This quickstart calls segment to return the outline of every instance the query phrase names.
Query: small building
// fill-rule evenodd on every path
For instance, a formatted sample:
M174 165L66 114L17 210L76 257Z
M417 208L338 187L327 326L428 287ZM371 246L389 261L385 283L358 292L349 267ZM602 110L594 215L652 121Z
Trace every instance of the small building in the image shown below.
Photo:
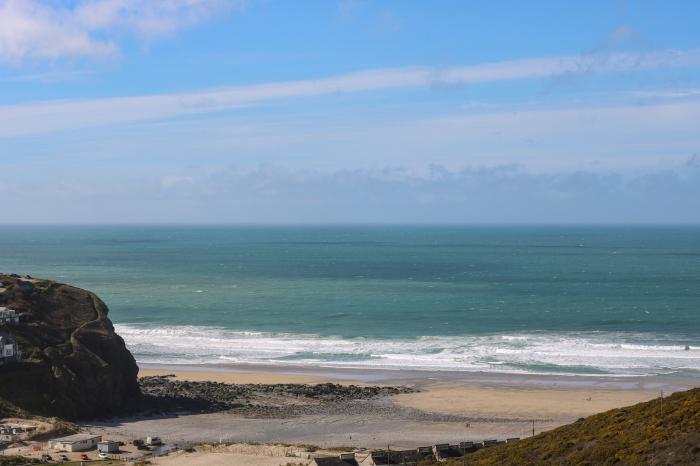
M48 442L50 449L72 452L76 452L89 450L96 447L99 442L103 439L100 435L84 434L75 434L70 436L54 439Z
M19 320L20 316L15 310L4 307L0 307L0 325L15 325L19 324Z
M316 466L359 466L359 464L355 458L355 453L343 453L338 456L330 457L318 457L314 458L314 462Z
M472 453L476 451L482 446L480 443L476 443L472 441L464 441L459 443L459 450L460 450L462 454Z
M434 448L435 459L438 461L444 461L451 458L457 458L463 456L463 453L459 446L455 445L445 444L437 444Z
M0 332L0 365L16 362L18 358L18 349L16 341L12 335L8 333Z
M11 443L15 442L19 439L19 435L11 433L0 433L0 442L6 442Z
M389 452L384 450L376 450L371 452L371 458L372 462L371 464L376 466L379 465L386 465L390 464Z
M401 450L403 451L391 450L387 451L383 450L372 451L371 456L372 464L376 466L381 465L399 465L414 466L421 460L425 458L417 450Z
M115 441L104 440L97 443L97 451L105 453L119 453L119 442Z

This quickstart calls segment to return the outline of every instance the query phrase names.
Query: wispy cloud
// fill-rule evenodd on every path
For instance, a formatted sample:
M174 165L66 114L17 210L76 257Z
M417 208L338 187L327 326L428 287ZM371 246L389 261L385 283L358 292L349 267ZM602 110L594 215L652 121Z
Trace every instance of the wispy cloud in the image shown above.
M479 83L554 77L562 75L621 72L631 70L692 66L700 63L700 50L679 51L668 50L646 53L631 53L522 59L472 65L439 68L417 67L376 69L322 78L211 89L194 92L86 100L40 102L0 107L0 137L129 123L222 111L262 104L269 101L350 93Z
M40 82L44 83L83 80L93 76L95 74L93 71L83 70L65 70L63 71L49 71L37 73L22 74L18 74L0 77L0 81L15 82Z
M682 89L654 90L642 91L638 91L634 93L640 97L661 98L665 98L672 99L694 97L700 96L700 88L686 88Z
M48 2L36 0L0 0L0 61L18 64L25 60L54 61L66 58L101 58L113 56L119 52L118 39L126 35L134 35L150 39L170 34L180 29L213 17L242 4L234 0L94 0L58 1Z

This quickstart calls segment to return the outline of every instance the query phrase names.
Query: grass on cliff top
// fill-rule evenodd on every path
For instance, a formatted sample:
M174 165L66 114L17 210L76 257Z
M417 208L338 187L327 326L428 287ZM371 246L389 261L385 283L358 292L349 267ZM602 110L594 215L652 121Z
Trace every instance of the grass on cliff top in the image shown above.
M479 451L465 458L442 464L453 466L470 465L634 465L700 465L700 387L688 391L676 393L668 397L660 398L628 407L607 411L538 435L532 438Z

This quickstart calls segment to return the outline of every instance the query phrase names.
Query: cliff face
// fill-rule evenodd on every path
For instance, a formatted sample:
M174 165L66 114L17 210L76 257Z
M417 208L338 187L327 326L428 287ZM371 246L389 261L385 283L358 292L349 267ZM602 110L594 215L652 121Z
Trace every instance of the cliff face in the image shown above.
M45 280L0 274L0 305L22 313L19 324L0 324L0 330L12 334L16 339L21 356L19 363L0 365L0 411L16 407L29 413L71 419L102 417L118 413L129 401L139 394L137 379L138 368L133 357L126 348L123 340L115 333L105 304L93 293L74 287Z

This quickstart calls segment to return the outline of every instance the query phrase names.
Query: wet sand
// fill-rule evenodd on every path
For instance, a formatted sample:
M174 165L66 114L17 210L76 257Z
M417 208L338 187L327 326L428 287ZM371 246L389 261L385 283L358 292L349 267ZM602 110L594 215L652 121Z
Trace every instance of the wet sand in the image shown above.
M313 384L328 382L340 383L341 380L330 377L296 374L288 374L277 372L240 372L194 370L191 367L184 370L178 369L140 367L139 372L139 377L156 376L175 375L176 380L199 382L207 381L234 384L280 384L284 383Z
M242 366L218 367L144 366L140 375L159 375L174 374L181 380L235 383L303 383L339 382L343 383L401 385L417 388L421 392L404 394L373 400L362 400L329 406L311 413L273 418L252 418L229 412L170 415L157 418L122 418L91 425L91 430L98 431L107 437L114 433L137 438L155 434L170 442L251 442L319 445L323 447L348 446L371 448L387 447L407 448L438 443L495 438L524 437L532 434L532 422L534 418L536 432L548 430L588 415L658 397L661 390L667 393L700 385L699 380L685 379L589 377L406 371L378 371Z

